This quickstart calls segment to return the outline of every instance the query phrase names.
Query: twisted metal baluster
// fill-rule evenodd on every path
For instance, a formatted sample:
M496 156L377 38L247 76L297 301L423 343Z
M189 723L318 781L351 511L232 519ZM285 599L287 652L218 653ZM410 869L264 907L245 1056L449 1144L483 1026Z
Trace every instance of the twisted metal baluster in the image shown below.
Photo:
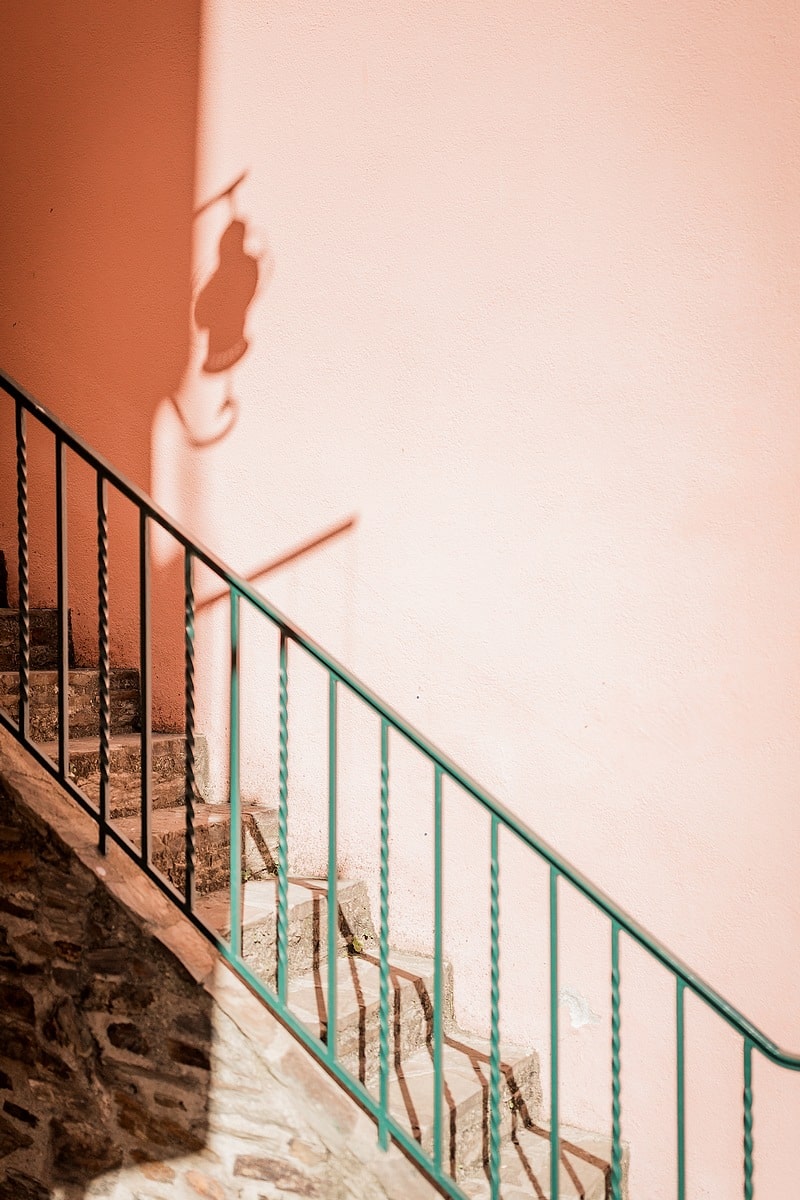
M686 1172L685 1107L685 1007L684 1000L685 984L681 977L676 977L676 1033L677 1075L677 1194L678 1200L685 1200Z
M500 984L499 959L499 868L498 845L498 819L492 813L491 824L490 920L491 956L490 1076L489 1106L490 1182L492 1200L500 1200L500 1064L499 1022Z
M443 882L442 855L443 828L442 809L442 768L435 763L434 778L434 996L433 1029L434 1109L433 1157L436 1171L441 1172L442 1156L443 1060L442 1048L443 1038Z
M744 1200L752 1200L754 1192L753 1183L753 1103L752 1080L752 1044L747 1038L744 1043L744 1088L743 1092L744 1130L743 1146L744 1150Z
M24 741L29 741L30 661L29 559L28 552L28 491L26 414L19 399L16 404L16 455L17 477L18 543L18 593L19 649L18 671L19 675L18 717L19 733Z
M622 1155L621 1141L620 1054L621 1045L620 1030L620 979L619 956L619 924L613 919L612 924L612 970L611 974L612 990L612 1144L611 1167L611 1190L612 1200L622 1200L622 1175L621 1171Z
M337 1047L337 946L338 920L337 859L337 678L329 672L328 739L328 782L329 788L328 803L327 937L328 967L327 996L327 1049L329 1059L335 1063Z
M109 619L108 552L108 520L107 485L105 477L98 471L97 478L98 609L99 740L100 789L99 794L99 851L105 855L109 806L110 747L110 674Z
M185 640L185 786L184 791L185 813L185 863L184 896L186 907L190 913L195 904L196 881L195 795L196 789L195 760L195 612L193 566L193 555L186 546L184 558Z
M380 811L380 918L379 963L380 974L379 989L379 1145L386 1150L389 1140L387 1119L388 1113L389 1075L389 947L388 928L389 906L389 779L388 756L388 724L386 718L381 718L381 788Z
M550 871L549 905L550 927L550 1035L551 1059L550 1084L551 1096L550 1167L550 1180L551 1200L559 1200L560 1174L559 1092L559 1028L558 1005L558 873L556 867L551 864Z
M57 618L57 665L58 687L57 707L58 715L58 753L59 775L62 780L66 780L69 773L69 690L68 583L67 505L67 474L66 445L58 434L55 441L56 536Z
M234 960L240 960L242 953L242 902L243 898L242 877L242 835L240 781L240 684L239 663L240 647L239 638L240 592L231 584L230 591L230 683L229 710L230 725L229 746L230 862L230 950Z
M288 667L287 640L285 631L281 628L279 654L279 782L277 910L277 988L280 1001L285 1005L287 994L288 954Z

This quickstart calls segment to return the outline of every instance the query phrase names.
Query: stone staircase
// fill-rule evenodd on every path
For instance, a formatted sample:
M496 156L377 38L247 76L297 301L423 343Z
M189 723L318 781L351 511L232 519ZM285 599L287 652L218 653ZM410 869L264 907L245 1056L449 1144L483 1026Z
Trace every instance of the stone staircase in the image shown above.
M378 943L365 884L341 879L337 885L337 1051L344 1066L377 1096L379 986ZM390 1106L393 1114L429 1152L433 1141L432 959L390 952ZM444 994L444 1105L443 1160L466 1194L478 1200L491 1196L485 1165L488 1154L489 1044L458 1029L454 1018L452 972L446 967ZM537 1056L506 1044L502 1048L502 1195L505 1200L550 1200L549 1134L541 1119L542 1093ZM243 955L250 969L268 985L275 987L277 955L277 813L266 806L243 806ZM327 1036L327 882L322 879L289 879L288 1002L291 1011L324 1043ZM185 867L184 780L184 738L178 734L153 732L152 864L180 890ZM118 831L138 846L140 769L138 671L113 668L110 818ZM196 913L224 938L229 932L230 821L227 806L208 805L196 797ZM98 729L98 677L96 669L75 667L70 643L70 776L94 804L99 792ZM31 735L44 752L57 759L56 617L53 609L32 610ZM610 1196L609 1139L562 1128L561 1200L607 1200ZM16 720L18 614L0 597L0 708ZM206 759L198 739L198 788L205 789Z

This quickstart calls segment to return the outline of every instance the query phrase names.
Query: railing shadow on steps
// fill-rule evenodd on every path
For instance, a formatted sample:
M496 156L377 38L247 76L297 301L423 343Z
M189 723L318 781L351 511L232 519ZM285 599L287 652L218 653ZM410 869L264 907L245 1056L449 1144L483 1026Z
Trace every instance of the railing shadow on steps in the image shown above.
M445 1194L459 1200L465 1195L454 1179L453 1138L445 1129L454 1112L444 1076L443 1056L451 1036L444 1028L445 989L443 944L442 781L456 782L487 814L490 822L490 912L491 1011L488 1055L472 1064L485 1086L485 1166L492 1200L501 1197L501 1085L507 1069L500 1060L500 887L499 832L502 828L546 864L549 875L549 935L550 1129L539 1128L521 1104L512 1114L512 1140L521 1126L550 1141L550 1200L559 1200L560 1164L578 1182L564 1152L568 1148L589 1162L593 1155L561 1136L559 1113L558 885L569 884L607 918L611 961L611 1148L608 1193L613 1200L623 1200L620 938L623 934L665 968L674 981L677 1099L674 1117L678 1200L687 1196L685 1120L685 993L690 992L739 1035L742 1059L742 1163L744 1200L754 1197L753 1054L792 1071L800 1070L800 1057L779 1047L461 769L208 550L193 540L157 505L9 377L0 372L0 388L15 406L19 631L17 722L0 712L0 720L98 824L99 849L104 853L110 839L123 849L219 950L224 959L376 1122L381 1147L394 1140ZM389 863L389 737L392 730L416 747L431 764L434 837L434 950L433 993L426 1001L427 1040L434 1070L432 1151L428 1154L411 1131L394 1116L389 1107L390 1053ZM379 1055L377 1097L366 1088L363 1060L357 1078L338 1060L337 1047L337 902L337 701L340 687L361 700L380 719L380 911L377 962L379 977ZM327 1004L319 1010L323 1037L315 1037L288 1007L288 644L301 646L328 674L328 747ZM253 973L243 959L242 810L239 785L240 607L243 600L279 632L279 780L277 872L277 971L274 991ZM230 937L222 938L196 912L194 700L195 562L216 574L230 596ZM157 524L183 547L185 627L185 873L180 892L152 864L152 697L151 692L150 533ZM130 501L138 512L139 640L141 707L141 845L136 847L109 820L110 686L108 599L108 492L111 487ZM69 645L66 522L66 455L69 450L92 469L96 480L100 787L97 807L69 777ZM58 762L42 753L30 736L31 621L30 617L27 436L28 417L51 432L55 442L56 576L58 627ZM318 1001L324 1004L317 956ZM364 1029L359 1031L360 1057L364 1054ZM542 1189L527 1169L538 1195ZM514 1095L514 1080L505 1080Z

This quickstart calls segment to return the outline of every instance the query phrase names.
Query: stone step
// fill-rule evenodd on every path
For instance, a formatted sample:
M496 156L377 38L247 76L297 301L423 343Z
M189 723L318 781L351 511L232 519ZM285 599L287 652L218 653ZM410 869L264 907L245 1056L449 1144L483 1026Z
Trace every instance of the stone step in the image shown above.
M76 668L69 671L69 704L70 736L97 736L99 720L99 681L97 668ZM36 670L31 673L30 712L31 737L38 742L56 742L58 735L58 678L56 670ZM111 725L113 733L133 732L137 726L139 714L139 673L136 669L114 668L111 672ZM13 719L17 719L19 679L17 671L0 671L0 708Z
M195 847L195 881L198 894L210 893L226 887L230 877L230 811L228 806L204 804L198 800L194 815ZM185 806L156 809L152 814L152 863L179 891L183 891L185 875L185 841L186 827ZM246 805L242 809L242 862L246 879L257 879L274 874L277 850L278 821L276 812ZM114 827L134 844L140 845L140 807L137 799L136 815L113 820Z
M289 882L288 964L290 978L318 970L321 963L327 961L327 881L305 878L291 878ZM251 970L271 988L276 987L277 961L277 877L245 881L243 909L243 955ZM359 946L376 944L367 891L363 881L341 881L337 885L338 927L337 955L350 954ZM221 889L198 899L195 913L224 938L230 934L229 890Z
M337 966L337 1053L344 1066L363 1083L373 1087L377 1081L379 1069L379 962L375 946L339 959ZM391 951L389 967L389 1063L404 1061L431 1041L433 1029L433 960L429 958ZM293 1013L321 1040L327 1041L327 969L323 972L313 971L290 981L288 1003ZM443 1016L446 1026L453 1023L452 969L445 963L443 974Z
M51 608L32 608L30 612L30 664L32 669L56 669L58 662L58 610ZM19 662L19 618L17 609L2 607L0 611L0 671L17 671ZM68 614L68 645L70 666L74 665L74 649L72 635L71 614Z
M110 749L110 815L114 817L132 816L140 811L141 781L140 772L141 746L139 733L113 735ZM185 739L182 734L154 733L152 739L152 802L154 810L182 805L185 792ZM94 804L99 803L99 745L96 737L70 738L70 777ZM206 739L198 734L195 739L195 784L200 797L206 793L208 779L208 759ZM58 753L57 742L44 743L40 748L55 761Z
M445 1034L443 1048L444 1091L442 1133L442 1165L453 1178L460 1179L470 1173L478 1175L489 1154L489 1041L451 1027ZM431 1155L433 1151L434 1074L432 1048L428 1044L405 1061L395 1062L389 1083L389 1103L392 1114ZM517 1129L532 1125L539 1117L542 1095L537 1055L509 1045L501 1044L500 1132L502 1141L508 1141Z
M561 1130L559 1182L558 1200L611 1200L611 1140L596 1134L562 1126ZM544 1127L519 1123L510 1136L501 1146L501 1184L503 1200L552 1200L550 1173L550 1131ZM483 1165L463 1172L459 1184L471 1200L492 1200L487 1168ZM628 1151L624 1147L622 1196L627 1196Z

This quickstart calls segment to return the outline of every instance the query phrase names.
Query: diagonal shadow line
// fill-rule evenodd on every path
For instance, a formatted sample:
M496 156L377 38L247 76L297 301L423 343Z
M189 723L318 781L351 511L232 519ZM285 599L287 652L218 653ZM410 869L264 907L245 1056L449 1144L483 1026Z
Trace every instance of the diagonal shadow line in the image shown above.
M325 544L355 527L358 519L355 514L337 523L337 524L255 569L243 578L246 582L253 583ZM229 589L224 589L198 602L195 611L199 612L216 603L229 598Z

